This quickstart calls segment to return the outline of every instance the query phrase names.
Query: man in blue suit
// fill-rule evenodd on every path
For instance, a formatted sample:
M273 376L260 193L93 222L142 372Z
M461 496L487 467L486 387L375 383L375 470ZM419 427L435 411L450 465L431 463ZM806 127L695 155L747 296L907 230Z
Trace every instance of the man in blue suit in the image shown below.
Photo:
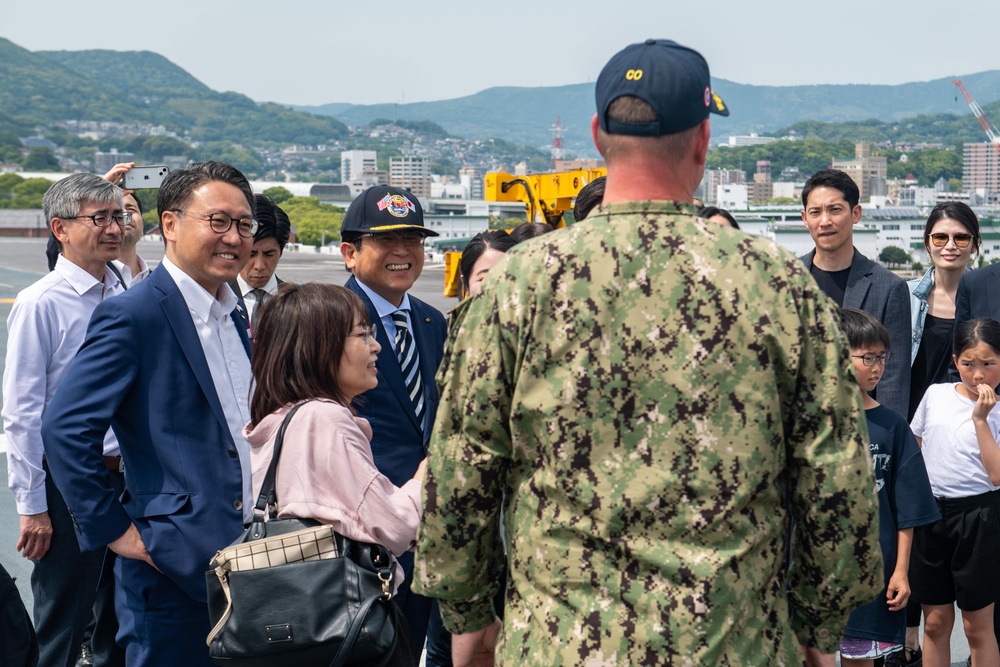
M241 534L251 507L249 448L241 429L249 418L248 403L251 381L246 318L235 308L236 298L229 286L249 256L255 225L251 186L239 171L227 164L208 162L172 172L161 186L157 201L166 248L165 259L149 278L94 310L84 343L43 419L42 433L51 474L64 495L83 550L107 546L119 556L114 564L119 635L129 667L152 665L212 666L205 643L209 629L204 574L211 557ZM101 442L110 425L119 439L125 472L125 490L119 499L102 472Z
M910 364L908 359L911 331L909 290L905 281L860 253L853 245L853 227L862 219L859 188L849 175L839 170L821 170L809 178L802 192L802 218L815 244L815 249L801 258L821 289L841 307L862 309L877 318L889 331L892 360L884 366L884 375L875 392L875 398L886 407L905 416L909 408Z
M443 354L446 326L442 313L407 293L422 271L424 260L424 238L438 234L424 227L421 205L415 196L404 190L387 186L376 186L365 191L351 204L343 222L341 252L349 270L354 274L345 285L360 296L377 331L376 337L382 348L377 360L378 386L359 397L360 414L370 422L373 433L371 444L376 466L397 486L409 481L425 456L438 402L438 393L434 378ZM418 660L424 643L429 617L437 612L432 600L409 592L412 577L413 553L407 553L400 558L406 577L394 600L399 603L410 627L411 645Z

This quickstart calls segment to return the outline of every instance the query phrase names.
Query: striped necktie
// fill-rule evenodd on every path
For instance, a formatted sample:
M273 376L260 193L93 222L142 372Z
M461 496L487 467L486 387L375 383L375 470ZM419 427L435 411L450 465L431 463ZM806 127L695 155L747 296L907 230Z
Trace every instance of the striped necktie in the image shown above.
M419 356L412 336L409 329L405 310L397 310L392 315L396 330L395 342L398 360L406 388L411 401L419 424L423 425L424 405L424 399L419 362Z

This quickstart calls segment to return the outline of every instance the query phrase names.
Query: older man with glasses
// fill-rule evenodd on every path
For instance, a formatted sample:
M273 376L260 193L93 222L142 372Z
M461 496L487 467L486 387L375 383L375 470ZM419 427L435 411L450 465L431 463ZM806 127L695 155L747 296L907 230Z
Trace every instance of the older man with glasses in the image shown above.
M75 174L53 184L43 197L43 208L52 233L62 246L53 270L18 294L9 316L6 364L3 380L3 423L9 442L9 482L20 518L20 531L16 549L34 563L31 580L34 603L33 613L39 644L39 665L70 666L75 663L94 604L104 551L96 545L79 548L71 515L49 471L46 458L48 442L43 446L42 419L84 340L90 316L101 302L123 291L120 281L106 263L118 257L129 214L124 211L120 188L93 174ZM118 474L119 443L106 429L97 436L92 474ZM114 642L113 630L110 637L94 635L100 665Z
M341 252L349 270L354 274L345 285L360 296L377 331L376 337L382 348L377 358L378 386L361 396L359 415L369 420L373 433L371 446L376 466L398 487L411 479L425 455L438 403L438 394L434 378L443 354L446 326L442 313L408 293L423 270L425 237L438 235L424 226L422 209L419 200L406 190L387 186L375 186L360 194L350 206L343 222ZM418 661L423 645L430 615L435 612L430 599L409 592L414 558L412 552L399 558L406 577L394 600L398 602L410 627L412 648Z
M249 417L250 373L248 323L229 284L247 261L256 227L253 195L245 176L228 164L208 162L171 172L159 190L157 202L166 249L164 260L145 280L95 310L86 339L43 419L42 431L51 470L71 512L81 546L86 550L106 545L115 552L116 608L127 665L212 666L205 640L209 629L204 572L211 557L241 534L252 510L249 447L241 432ZM127 477L121 498L98 472L101 435L113 424L119 438Z

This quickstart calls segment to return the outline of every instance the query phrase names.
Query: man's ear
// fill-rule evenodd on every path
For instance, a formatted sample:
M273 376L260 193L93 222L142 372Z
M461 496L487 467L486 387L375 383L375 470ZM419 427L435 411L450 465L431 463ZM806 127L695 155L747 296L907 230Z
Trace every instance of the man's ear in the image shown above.
M166 242L176 243L177 239L177 234L180 216L174 211L163 211L160 215L161 234Z
M68 232L66 226L66 221L57 217L55 217L50 220L50 229L57 240L62 244L66 243L68 236Z
M592 136L594 144L598 151L600 155L604 156L602 149L598 140L599 122L597 113L595 113L592 118L591 125L592 132Z
M340 250L343 258L348 269L353 272L356 262L356 256L359 251L352 242L341 242Z

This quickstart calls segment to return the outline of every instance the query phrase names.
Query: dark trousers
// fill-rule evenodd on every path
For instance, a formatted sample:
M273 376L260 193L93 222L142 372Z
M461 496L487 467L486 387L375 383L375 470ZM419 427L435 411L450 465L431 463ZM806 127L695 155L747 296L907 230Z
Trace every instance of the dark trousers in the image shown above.
M74 667L83 641L84 630L91 617L96 596L97 585L104 550L81 552L76 537L76 529L63 499L48 473L45 482L48 511L53 531L50 548L43 558L35 561L30 580L34 599L33 617L39 645L39 664L48 667Z
M15 583L0 563L0 655L3 659L3 664L9 667L38 667L38 646L36 636L31 622Z
M119 626L118 642L125 647L127 667L216 667L209 657L206 639L211 629L206 603L194 600L169 578L144 562L131 559L117 558L114 566L116 589L116 609Z
M412 551L403 554L397 559L404 571L405 577L403 582L392 599L398 604L407 622L410 632L410 645L413 652L415 664L419 664L420 657L423 651L428 624L432 611L433 599L413 593L410 589L412 581L414 562L414 555Z
M115 581L113 565L117 555L113 552L106 550L94 608L94 623L91 640L95 667L124 667L126 663L125 650L116 643L118 624L115 609ZM124 474L112 470L109 474L111 485L119 495L124 491Z

